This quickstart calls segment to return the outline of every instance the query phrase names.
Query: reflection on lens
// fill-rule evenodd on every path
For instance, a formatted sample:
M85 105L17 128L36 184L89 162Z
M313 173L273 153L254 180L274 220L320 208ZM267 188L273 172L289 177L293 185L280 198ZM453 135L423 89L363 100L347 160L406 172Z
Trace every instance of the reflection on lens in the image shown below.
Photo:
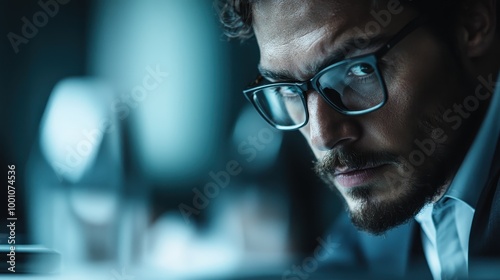
M383 85L381 81L375 65L367 62L360 59L360 61L350 61L332 68L325 72L318 80L318 85L324 96L333 104L340 109L346 111L363 111L377 106L383 103L385 95Z
M300 88L293 86L277 86L266 88L256 91L253 97L255 103L263 115L272 123L281 128L301 126L306 120L306 111L304 102L300 94Z

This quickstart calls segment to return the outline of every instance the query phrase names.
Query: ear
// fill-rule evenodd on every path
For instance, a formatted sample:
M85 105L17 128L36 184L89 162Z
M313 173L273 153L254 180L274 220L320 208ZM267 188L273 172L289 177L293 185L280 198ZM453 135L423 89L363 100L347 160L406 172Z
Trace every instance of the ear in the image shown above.
M461 12L461 20L463 31L463 37L467 54L470 57L477 57L481 56L488 51L490 47L491 47L496 35L496 24L497 20L496 15L497 13L496 0L464 0Z

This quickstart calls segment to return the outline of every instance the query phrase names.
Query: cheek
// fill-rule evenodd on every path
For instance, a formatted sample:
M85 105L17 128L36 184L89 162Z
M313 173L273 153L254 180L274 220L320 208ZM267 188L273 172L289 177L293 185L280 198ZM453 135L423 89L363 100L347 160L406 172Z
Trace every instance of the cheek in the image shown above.
M313 153L316 159L320 160L324 155L326 153L318 150L314 148L314 147L311 143L310 131L310 127L309 123L303 127L299 129L300 132L306 141L308 145Z

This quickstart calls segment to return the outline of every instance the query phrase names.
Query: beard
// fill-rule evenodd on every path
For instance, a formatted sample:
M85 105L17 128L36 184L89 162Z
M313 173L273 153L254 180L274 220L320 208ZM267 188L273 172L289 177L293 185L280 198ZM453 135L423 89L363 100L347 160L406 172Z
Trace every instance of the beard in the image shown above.
M352 222L358 229L379 236L388 230L405 223L412 219L427 204L437 200L445 191L454 173L458 168L457 162L462 162L457 158L458 144L454 146L441 144L434 142L435 148L432 154L425 157L424 163L420 165L413 164L407 157L386 152L359 151L348 147L343 147L329 151L324 157L315 163L314 172L333 189L338 191L339 186L335 186L334 171L338 168L361 169L367 166L376 166L385 165L396 171L388 171L384 173L385 180L383 184L376 184L359 186L345 190L343 195L356 202L356 207L346 207ZM435 129L442 126L438 118L433 117L419 122L418 126L417 139L428 139L433 140ZM380 199L377 194L390 192L391 196ZM419 149L416 147L408 154Z

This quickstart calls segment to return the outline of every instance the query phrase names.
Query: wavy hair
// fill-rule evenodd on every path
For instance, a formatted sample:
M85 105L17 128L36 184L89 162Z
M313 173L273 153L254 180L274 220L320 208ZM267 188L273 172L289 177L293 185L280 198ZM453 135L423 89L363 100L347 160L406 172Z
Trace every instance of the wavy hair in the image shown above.
M231 39L236 38L243 40L253 37L252 22L252 10L251 3L258 0L216 0L214 3L219 16L220 21L223 27L224 33L227 37Z

